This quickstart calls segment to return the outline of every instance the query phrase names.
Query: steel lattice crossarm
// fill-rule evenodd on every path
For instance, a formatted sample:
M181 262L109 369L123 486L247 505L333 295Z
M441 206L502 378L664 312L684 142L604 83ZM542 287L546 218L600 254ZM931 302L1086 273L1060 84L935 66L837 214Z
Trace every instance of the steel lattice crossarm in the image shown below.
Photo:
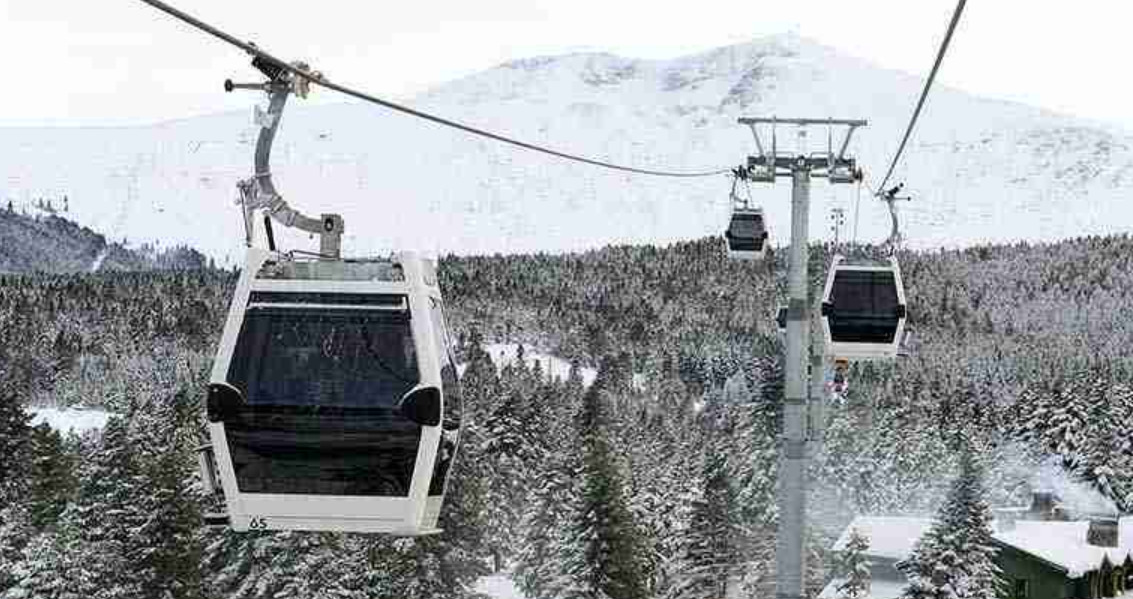
M776 177L791 177L794 170L801 167L809 171L811 177L826 178L832 183L851 183L861 179L861 171L857 168L856 159L846 156L845 152L855 130L868 124L866 120L852 119L824 119L757 117L742 117L737 120L751 129L759 154L747 158L748 177L754 181L773 182ZM803 155L777 151L776 129L777 125L812 126L826 126L828 130L827 151ZM770 151L765 151L758 129L761 124L771 125L771 142ZM835 126L848 127L836 153L833 142L833 130Z

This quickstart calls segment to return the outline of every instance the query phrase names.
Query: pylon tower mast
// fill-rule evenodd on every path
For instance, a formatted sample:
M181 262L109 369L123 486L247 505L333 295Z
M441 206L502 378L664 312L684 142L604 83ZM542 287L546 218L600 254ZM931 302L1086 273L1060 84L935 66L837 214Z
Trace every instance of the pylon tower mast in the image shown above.
M821 446L824 371L826 366L821 347L811 348L811 320L816 311L808 293L808 229L810 184L812 178L825 178L832 184L849 184L860 180L861 174L854 158L847 156L846 151L855 130L868 124L865 120L754 118L739 118L739 123L749 126L755 139L758 154L747 157L750 181L772 183L779 177L790 177L792 181L791 237L788 269L788 300L786 324L785 389L782 434L783 453L778 491L779 525L776 549L776 599L801 599L805 598L807 461L809 454ZM826 152L809 153L804 146L797 153L781 152L777 146L776 128L780 125L798 126L800 141L805 141L806 127L826 126L829 132ZM770 150L766 152L759 132L759 125L770 125ZM832 132L835 127L846 128L845 136L835 152ZM807 389L808 369L812 380L811 390Z

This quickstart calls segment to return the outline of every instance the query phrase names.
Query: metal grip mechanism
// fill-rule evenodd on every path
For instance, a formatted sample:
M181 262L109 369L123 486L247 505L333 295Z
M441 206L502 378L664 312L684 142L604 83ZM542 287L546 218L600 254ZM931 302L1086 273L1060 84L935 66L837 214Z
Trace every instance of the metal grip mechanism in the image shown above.
M344 227L342 216L335 214L323 214L318 217L310 217L289 206L274 186L270 168L271 149L288 96L293 92L303 98L308 94L310 78L322 79L318 71L310 71L305 63L294 63L297 69L310 74L312 78L292 74L285 66L256 56L251 64L268 78L267 82L256 84L240 84L225 80L225 90L252 89L266 92L270 98L266 113L257 109L256 120L260 128L255 150L253 175L238 182L239 201L244 211L246 244L252 246L254 219L254 211L263 209L266 215L285 226L297 228L320 237L320 256L326 259L338 259L340 255L341 238Z
M268 81L263 83L235 83L230 79L224 80L224 88L226 92L231 92L238 89L262 91L271 93L272 89L272 84L277 82L290 83L290 73L281 65L267 60L258 55L254 56L251 64L268 78Z

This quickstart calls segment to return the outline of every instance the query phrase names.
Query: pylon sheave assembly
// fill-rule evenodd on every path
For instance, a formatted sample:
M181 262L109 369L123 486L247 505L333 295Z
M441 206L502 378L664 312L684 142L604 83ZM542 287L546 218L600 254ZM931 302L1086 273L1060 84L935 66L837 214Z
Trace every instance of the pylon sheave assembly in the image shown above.
M890 258L885 264L849 264L843 256L835 256L828 273L821 311L826 354L841 358L864 360L896 358L906 321L907 309L900 269L896 259Z
M752 260L759 260L765 258L767 242L769 237L762 208L735 207L732 212L727 230L725 232L725 240L729 257L737 259Z

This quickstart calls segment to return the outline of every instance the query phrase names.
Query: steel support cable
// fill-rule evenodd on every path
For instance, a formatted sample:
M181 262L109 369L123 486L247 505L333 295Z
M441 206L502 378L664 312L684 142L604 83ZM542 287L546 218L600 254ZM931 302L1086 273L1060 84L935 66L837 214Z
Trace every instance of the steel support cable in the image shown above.
M272 63L295 76L304 78L315 84L337 92L444 126L518 147L565 159L610 169L644 175L687 178L715 176L731 172L730 168L707 171L696 171L682 172L655 170L626 166L563 152L494 133L418 110L364 93L345 86L333 83L310 71L288 63L261 49L251 42L244 42L190 15L159 0L140 0L143 2L227 43Z
M920 114L951 40L965 6L967 0L959 0L955 9L945 36L938 50L933 67L923 88L915 109L899 147L890 164L887 172L878 188L878 192L884 192L886 184L890 178L905 148Z

